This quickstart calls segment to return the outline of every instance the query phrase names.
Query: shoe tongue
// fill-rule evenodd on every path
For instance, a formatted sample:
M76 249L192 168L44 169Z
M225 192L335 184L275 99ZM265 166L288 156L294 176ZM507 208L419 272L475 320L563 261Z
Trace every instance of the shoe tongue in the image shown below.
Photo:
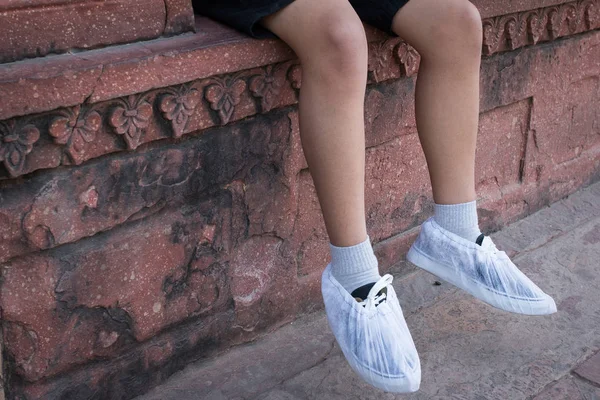
M371 289L375 284L375 282L374 282L362 286L354 290L351 294L352 298L353 297L359 301L364 301L367 297Z
M483 241L485 237L486 236L482 233L481 233L476 240L476 244L479 244L477 245L481 246L483 245Z
M354 290L351 294L351 296L355 298L357 301L361 302L367 299L368 295L373 287L376 283L377 282L373 282L362 286ZM381 292L387 293L387 288L383 288L378 294L383 293Z

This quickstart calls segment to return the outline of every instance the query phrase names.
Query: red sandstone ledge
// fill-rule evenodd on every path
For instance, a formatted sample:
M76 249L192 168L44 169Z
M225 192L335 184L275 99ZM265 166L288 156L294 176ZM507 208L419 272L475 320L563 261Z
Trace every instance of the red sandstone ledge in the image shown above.
M568 2L564 0L512 0L509 2L504 1L476 0L469 0L478 7L483 18L495 17L511 13L517 13L530 10L555 6Z
M0 2L0 42L0 62L10 62L25 58L42 56L52 53L61 53L73 48L86 49L102 46L155 38L164 35L171 35L193 30L194 24L193 12L190 0L123 0L101 1L77 0L9 0Z
M206 18L200 17L196 21L196 33L129 44L75 54L58 55L0 65L0 97L9 100L0 103L0 120L85 103L92 103L146 91L155 88L175 85L202 78L251 68L294 58L292 51L279 40L254 40L238 32Z
M73 54L58 55L0 65L0 98L7 99L0 104L0 120L87 103L93 103L146 91L156 88L175 85L215 75L220 75L289 60L295 58L291 50L279 40L255 40L204 17L196 17L196 34L186 34L166 39L164 38ZM562 5L554 5L559 0L537 0L525 11L496 16L501 10L490 5L490 1L478 0L477 5L481 8L484 19L484 52L490 54L600 28L600 0L561 1ZM384 41L387 36L376 30L367 28L369 41ZM522 1L511 5L511 10L522 10L526 5ZM531 8L540 5L546 7L536 9Z

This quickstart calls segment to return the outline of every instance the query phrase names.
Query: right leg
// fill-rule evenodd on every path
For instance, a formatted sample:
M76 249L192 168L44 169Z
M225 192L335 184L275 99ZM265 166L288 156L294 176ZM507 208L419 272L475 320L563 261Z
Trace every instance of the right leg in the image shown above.
M367 73L367 46L363 24L347 0L296 0L290 5L263 20L263 24L291 46L298 56L303 66L303 73L299 107L302 144L315 185L332 246L332 262L324 271L322 281L322 293L329 324L351 367L367 382L386 391L403 392L418 390L420 382L420 365L418 356L391 283L391 276L379 277L376 260L366 232L364 195L365 175L364 102Z
M364 100L367 75L367 42L362 22L347 0L296 0L278 12L263 19L262 24L286 42L298 54L303 70L299 104L300 132L305 156L314 182L331 244L331 273L349 293L380 280L377 260L373 252L366 228L364 191L365 170Z
M303 148L317 192L331 243L336 246L351 246L365 241L367 237L365 215L364 193L365 165L364 114L364 99L367 75L367 44L363 25L347 0L296 0L288 6L278 12L263 19L262 24L286 42L299 57L303 71L299 105L300 129Z

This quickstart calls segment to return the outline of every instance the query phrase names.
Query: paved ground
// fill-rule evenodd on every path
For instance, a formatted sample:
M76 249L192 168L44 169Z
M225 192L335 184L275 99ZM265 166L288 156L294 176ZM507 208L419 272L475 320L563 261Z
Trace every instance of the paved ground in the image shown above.
M392 395L372 389L357 378L347 365L329 330L323 313L308 316L284 327L255 343L238 347L215 359L191 365L139 400L175 399L180 400L202 399L213 400L236 399L279 400L321 399L383 399L540 400L600 400L600 182L493 235L498 247L507 251L525 272L556 300L559 312L551 317L525 317L496 310L445 284L434 286L435 277L421 270L394 282L421 357L423 377L420 392L410 395Z

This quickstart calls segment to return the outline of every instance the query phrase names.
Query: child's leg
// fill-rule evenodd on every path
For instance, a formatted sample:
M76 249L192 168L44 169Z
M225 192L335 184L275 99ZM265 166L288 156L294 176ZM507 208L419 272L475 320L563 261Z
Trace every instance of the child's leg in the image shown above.
M319 198L331 243L338 246L351 246L363 241L367 238L364 205L364 161L365 157L363 108L367 73L367 45L364 30L360 20L347 0L297 0L284 9L264 19L263 25L276 34L294 50L301 61L303 72L299 106L302 143Z
M347 0L296 0L288 6L263 20L263 25L284 40L298 55L303 68L302 85L299 104L300 128L303 148L317 192L331 244L332 258L332 274L349 292L380 279L375 258L366 231L364 195L365 165L364 114L364 99L367 75L367 45L363 24Z
M425 222L418 237L407 255L407 259L416 265L439 276L487 303L504 310L523 314L542 315L556 312L555 302L520 271L504 252L499 251L490 238L479 233L475 203L474 174L475 150L479 109L479 73L481 53L482 29L481 19L476 8L466 0L411 0L396 15L393 22L394 31L416 48L423 57L417 80L416 99L416 112L419 135L427 160L436 204L434 219Z
M481 19L475 6L466 0L411 0L396 15L393 22L393 31L418 50L422 58L417 80L416 97L416 115L419 134L428 164L436 203L445 204L465 202L475 200L474 177L474 167L479 108L479 74L481 55L482 31Z
M264 25L291 46L304 66L299 106L302 143L315 185L332 245L332 262L324 271L321 285L325 308L330 326L351 367L367 382L386 391L399 392L415 391L419 388L421 372L419 358L391 283L391 276L379 277L377 263L366 232L364 204L365 152L364 129L364 101L367 73L367 45L364 30L360 19L347 0L295 0L292 4L264 20Z
M480 235L477 220L474 167L479 108L479 75L482 40L482 27L481 18L476 7L466 0L411 0L397 13L393 21L393 31L415 47L422 57L417 82L415 103L417 124L420 140L427 160L436 206L436 221L445 228L473 242Z

